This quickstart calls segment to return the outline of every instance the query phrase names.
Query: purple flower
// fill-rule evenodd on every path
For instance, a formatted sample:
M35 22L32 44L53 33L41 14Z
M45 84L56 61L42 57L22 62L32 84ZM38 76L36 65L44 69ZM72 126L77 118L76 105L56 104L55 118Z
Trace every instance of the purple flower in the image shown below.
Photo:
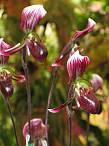
M102 102L99 100L98 99L95 95L95 94L94 90L89 88L90 89L80 88L78 91L77 89L73 92L75 92L75 97L76 98L71 99L73 98L67 99L67 101L63 104L62 104L59 106L52 109L48 109L49 112L53 113L57 113L59 112L67 106L71 104L71 103L75 104L73 102L74 99L76 100L76 104L77 105L72 105L72 109L75 110L82 109L88 113L93 114L100 114L102 110Z
M90 62L89 58L86 56L84 56L80 55L78 49L75 53L70 56L67 62L67 69L69 76L69 81L77 79L75 78L77 77L83 74L83 73Z
M95 92L99 89L101 89L103 85L103 79L97 74L93 74L92 77L91 81L90 81L93 89Z
M42 41L41 43L41 40L38 41L33 38L31 39L27 39L26 43L26 47L28 51L29 50L32 56L37 60L41 62L44 61L48 54L48 52L46 48L43 43Z
M4 42L2 37L1 39L0 37L0 52L10 48L10 45ZM0 63L3 64L7 63L9 58L8 56L0 55Z
M21 29L25 32L32 31L37 23L45 16L47 12L46 11L43 7L43 5L30 5L32 6L25 7L22 12L21 17L21 21L20 25Z
M32 56L37 60L41 62L45 60L48 54L48 52L42 41L37 37L38 38L33 37L31 38L27 38L24 43L23 45L19 43L16 45L12 47L8 48L4 48L4 50L0 50L0 55L7 57L14 54L22 49L23 49L24 45L27 49L27 52L31 53Z
M93 19L89 18L88 20L88 24L87 24L86 28L80 31L77 31L73 36L74 40L81 38L80 37L85 35L92 31L96 23Z
M96 114L100 114L102 110L102 106L101 101L100 102L96 96L95 97L95 93L92 88L91 90L90 88L88 89L80 88L79 91L79 95L78 93L76 98L77 100L77 107L82 109L86 111L87 113Z
M40 118L35 118L30 121L30 124L31 138L33 142L36 137L36 139L39 138L45 138L46 134L46 130L47 130L46 126L45 126ZM23 130L23 135L26 140L26 138L27 134L28 136L29 130L29 126L28 122L24 125Z

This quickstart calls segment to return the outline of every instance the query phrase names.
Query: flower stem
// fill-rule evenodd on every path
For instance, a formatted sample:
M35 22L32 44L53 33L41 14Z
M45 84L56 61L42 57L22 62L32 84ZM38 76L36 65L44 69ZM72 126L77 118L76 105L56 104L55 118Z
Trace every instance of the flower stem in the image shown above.
M69 134L69 146L72 146L72 114L73 116L72 109L72 103L70 103L67 108L68 110L67 109L68 115L68 120ZM72 98L72 93L73 95L72 90L72 82L70 82L69 87L68 94L68 98Z
M90 127L90 115L91 114L87 113L87 125L86 138L86 146L89 146L89 141L88 140Z
M19 146L17 135L15 124L13 116L11 109L11 108L8 98L3 96L4 95L2 95L5 103L8 109L12 123L15 136L16 141L16 145Z
M55 85L56 75L57 71L57 67L54 67L53 69L51 82L51 86L49 91L48 100L46 111L45 120L45 125L48 126L48 110L50 105L53 92L54 87ZM46 133L47 145L48 143L48 130Z
M26 87L27 97L28 111L28 117L29 129L30 141L31 143L31 127L30 123L31 117L31 92L30 87L29 74L28 67L26 59L26 50L27 49L23 48L22 53L22 63L25 74L26 82Z

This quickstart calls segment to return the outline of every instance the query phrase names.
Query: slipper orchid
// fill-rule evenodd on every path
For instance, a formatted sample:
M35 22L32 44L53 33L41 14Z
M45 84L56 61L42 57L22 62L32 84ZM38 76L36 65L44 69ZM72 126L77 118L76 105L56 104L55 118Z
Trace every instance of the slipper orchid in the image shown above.
M34 144L32 145L36 146L38 145L39 146L47 145L46 139L45 141L46 135L47 127L43 124L42 119L38 118L35 118L31 120L30 123L31 138L31 143L28 139L27 141L28 135L30 138L29 131L29 123L28 122L24 125L23 130L23 135L26 141L27 145L31 145L33 142Z
M93 114L100 114L102 110L102 105L100 100L97 99L99 98L97 98L93 89L88 89L80 88L79 95L78 93L76 98L77 106L77 107L82 109L88 113Z
M24 75L18 75L20 74L16 75L15 73L11 72L6 69L2 68L1 70L0 68L0 91L4 96L4 97L8 98L6 97L11 97L13 94L13 89L14 91L12 80L15 80L19 83L21 83L25 81L25 79Z

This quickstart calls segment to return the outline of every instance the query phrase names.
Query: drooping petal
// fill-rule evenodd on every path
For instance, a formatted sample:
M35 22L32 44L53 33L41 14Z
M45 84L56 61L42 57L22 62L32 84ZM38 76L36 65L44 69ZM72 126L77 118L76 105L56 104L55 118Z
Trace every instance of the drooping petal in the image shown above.
M10 45L4 42L2 37L1 39L0 37L0 52L1 52L11 47L10 46ZM8 56L3 56L5 55L0 54L0 63L3 64L7 63L9 58Z
M49 112L53 113L57 113L61 111L63 109L69 104L72 102L72 99L68 99L65 103L60 105L60 106L57 107L52 109L48 109Z
M30 31L32 31L37 23L45 16L47 12L46 11L43 7L43 5L30 5L32 6L25 7L22 12L21 17L21 21L20 25L21 29L25 32Z
M96 92L99 88L100 90L103 86L103 79L97 74L93 74L92 77L91 82L90 80L93 90Z
M7 57L14 54L19 51L24 47L25 43L23 45L19 43L18 44L12 47L6 48L5 49L0 51L0 55L2 55L6 57Z
M77 31L73 36L74 40L81 38L80 37L85 35L92 31L93 31L93 29L96 24L96 23L93 19L89 18L88 21L87 27L84 29L80 31Z
M74 54L70 56L67 62L67 69L69 76L69 80L75 80L77 76L81 75L85 70L88 65L89 65L90 61L88 57L86 56L84 56L80 55L78 49Z
M26 81L26 79L24 75L20 74L15 74L12 76L12 80L13 79L17 81L17 83L22 83Z

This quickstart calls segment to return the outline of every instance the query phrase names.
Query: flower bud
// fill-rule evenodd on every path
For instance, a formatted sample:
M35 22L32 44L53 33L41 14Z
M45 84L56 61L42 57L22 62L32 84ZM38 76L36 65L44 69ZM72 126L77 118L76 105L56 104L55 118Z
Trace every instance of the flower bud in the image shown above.
M12 77L10 73L4 72L0 72L0 90L2 94L6 97L11 97L13 94L13 90Z
M34 141L34 139L41 138L45 138L47 128L46 127L43 123L41 119L37 118L35 118L31 120L30 123L30 128L31 136L31 140ZM29 126L28 122L24 125L23 130L23 135L25 139L27 134L28 136L29 131Z
M10 48L10 45L9 45L3 41L3 38L0 38L0 52L4 51L5 50ZM0 55L0 64L4 64L8 62L9 57L7 56Z
M93 74L92 76L91 83L92 87L95 92L99 89L101 89L103 85L103 79L97 74Z
M70 56L67 62L67 69L69 76L69 80L72 81L70 80L75 80L77 76L81 75L83 73L90 62L89 58L86 56L84 56L80 55L78 49L75 53Z
M45 60L48 54L48 52L43 43L39 41L37 41L34 39L28 39L27 44L26 42L27 50L29 47L29 50L32 56L37 60L41 62Z
M43 5L30 5L32 6L25 7L22 12L21 17L21 21L20 25L21 29L25 32L30 31L32 31L37 23L45 16L47 12L46 11L43 7Z
M93 91L93 89L85 89L81 88L80 91L80 96L77 97L77 100L80 107L82 109L89 113L94 114L100 114L102 110L102 106L101 101L98 100L98 99L95 95Z

